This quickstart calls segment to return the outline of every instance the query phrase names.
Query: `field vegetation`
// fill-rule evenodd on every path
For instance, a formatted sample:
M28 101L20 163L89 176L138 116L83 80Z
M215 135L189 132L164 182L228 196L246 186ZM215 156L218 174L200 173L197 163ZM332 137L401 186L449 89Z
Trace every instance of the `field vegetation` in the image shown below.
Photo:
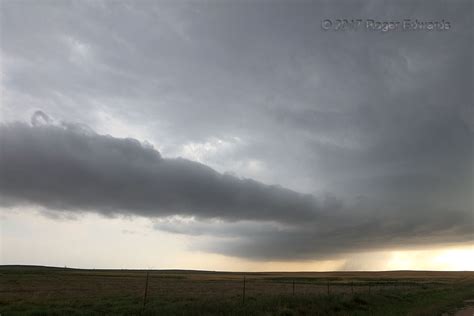
M465 300L474 298L474 272L430 272L402 271L380 272L346 272L244 273L168 270L90 270L26 266L0 266L0 314L5 315L435 315L450 314L462 305Z

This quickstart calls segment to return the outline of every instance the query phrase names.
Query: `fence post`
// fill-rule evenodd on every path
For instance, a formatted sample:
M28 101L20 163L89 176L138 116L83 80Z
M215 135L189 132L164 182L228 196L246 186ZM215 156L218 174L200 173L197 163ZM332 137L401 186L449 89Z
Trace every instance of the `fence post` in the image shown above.
M294 297L295 293L295 282L293 279L292 290L292 294Z
M147 301L148 281L149 283L149 272L147 269L146 276L145 290L144 294L143 307L142 309L144 309Z
M243 296L242 300L243 299L242 303L245 304L245 299L246 283L246 278L244 274L243 283Z

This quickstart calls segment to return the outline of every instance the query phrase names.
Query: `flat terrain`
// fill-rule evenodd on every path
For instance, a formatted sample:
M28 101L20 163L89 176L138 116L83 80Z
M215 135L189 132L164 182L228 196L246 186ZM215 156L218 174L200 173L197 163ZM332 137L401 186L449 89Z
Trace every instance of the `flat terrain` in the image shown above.
M5 315L443 315L451 315L464 306L465 301L474 298L474 272L397 271L385 272L350 272L240 273L173 270L89 270L28 266L0 266L0 314ZM145 290L148 272L148 283L146 299ZM244 292L244 275L245 279L245 297Z

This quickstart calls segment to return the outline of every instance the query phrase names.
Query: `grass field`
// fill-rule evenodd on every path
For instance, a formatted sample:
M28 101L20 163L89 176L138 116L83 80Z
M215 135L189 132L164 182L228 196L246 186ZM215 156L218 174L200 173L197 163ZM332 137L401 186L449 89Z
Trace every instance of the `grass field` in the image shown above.
M317 272L283 273L245 273L245 297L244 292L244 273L171 270L149 270L146 303L144 298L147 270L89 270L26 266L0 266L0 314L5 315L438 315L449 313L462 306L464 300L474 298L474 272L426 272L404 271L380 272Z

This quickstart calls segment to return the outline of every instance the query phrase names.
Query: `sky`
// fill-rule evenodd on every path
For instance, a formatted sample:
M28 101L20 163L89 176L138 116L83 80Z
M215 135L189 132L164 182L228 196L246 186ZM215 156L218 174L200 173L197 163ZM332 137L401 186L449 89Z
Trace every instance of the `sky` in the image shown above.
M279 0L165 1L102 1L0 0L0 264L32 264L89 268L170 268L243 271L292 270L474 270L474 197L473 25L472 1L283 1ZM338 19L361 19L360 27L337 29ZM375 22L400 22L393 30L374 29ZM406 20L425 23L423 29L402 29ZM426 29L430 21L443 29Z

